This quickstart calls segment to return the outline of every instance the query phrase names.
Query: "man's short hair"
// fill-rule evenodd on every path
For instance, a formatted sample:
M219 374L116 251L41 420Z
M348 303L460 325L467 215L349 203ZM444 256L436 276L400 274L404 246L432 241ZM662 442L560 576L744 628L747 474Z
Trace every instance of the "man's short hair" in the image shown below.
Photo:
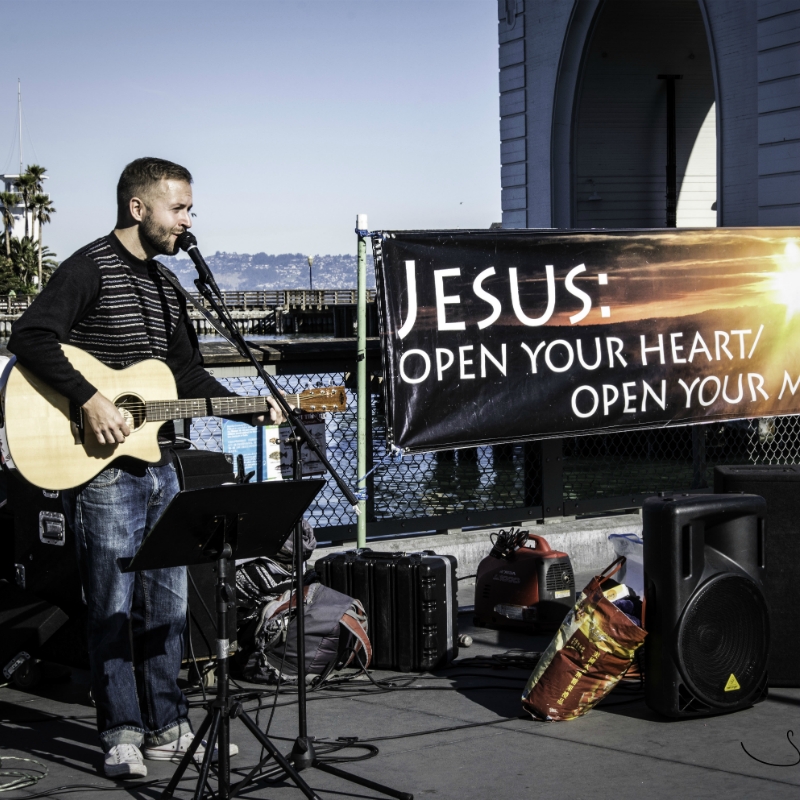
M192 176L186 168L175 163L163 159L152 157L144 157L135 160L128 164L123 171L118 182L117 191L118 214L120 218L127 213L130 201L133 197L142 197L163 179L180 180L192 184Z

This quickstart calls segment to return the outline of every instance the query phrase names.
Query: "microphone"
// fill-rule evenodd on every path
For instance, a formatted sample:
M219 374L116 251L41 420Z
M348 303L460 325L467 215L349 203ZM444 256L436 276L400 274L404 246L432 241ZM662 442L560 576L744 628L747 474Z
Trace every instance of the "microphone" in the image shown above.
M188 230L186 230L176 238L176 243L179 248L187 253L193 262L197 270L201 280L207 284L218 295L221 293L217 286L212 272L206 263L198 248L196 237Z

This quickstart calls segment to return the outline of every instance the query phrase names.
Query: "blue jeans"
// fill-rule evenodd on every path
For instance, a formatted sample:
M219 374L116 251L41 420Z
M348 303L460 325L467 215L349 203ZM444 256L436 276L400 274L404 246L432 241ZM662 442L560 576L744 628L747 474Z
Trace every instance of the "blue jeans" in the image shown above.
M174 465L148 467L141 476L110 467L81 489L64 492L63 503L67 520L75 534L81 575L88 608L88 637L92 691L96 706L98 731L104 750L123 743L154 745L167 744L191 730L188 721L188 701L176 683L182 659L187 607L187 583L185 567L130 573L120 572L118 558L131 558L179 488Z

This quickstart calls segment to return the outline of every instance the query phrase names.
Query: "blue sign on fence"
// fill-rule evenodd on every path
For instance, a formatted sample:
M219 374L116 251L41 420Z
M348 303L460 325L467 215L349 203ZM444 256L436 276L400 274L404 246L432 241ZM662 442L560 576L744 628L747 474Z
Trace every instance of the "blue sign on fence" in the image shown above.
M243 456L245 473L254 472L254 480L258 482L292 477L291 450L285 444L285 440L288 435L288 427L281 428L275 425L254 427L246 423L222 419L222 444L223 452L233 454L235 465L238 460L238 454ZM304 468L303 475L320 473L319 471L307 470L303 457ZM322 436L324 445L324 423Z
M244 459L244 473L255 472L256 480L261 481L264 469L263 448L263 440L259 442L258 429L246 423L227 420L222 420L222 444L223 452L234 454L234 465L238 460L238 455L242 455Z

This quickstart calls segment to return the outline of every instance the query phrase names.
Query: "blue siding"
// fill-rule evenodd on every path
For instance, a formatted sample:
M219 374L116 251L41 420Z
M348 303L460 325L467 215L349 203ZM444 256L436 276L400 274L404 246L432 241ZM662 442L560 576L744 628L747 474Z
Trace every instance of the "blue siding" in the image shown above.
M758 220L760 225L800 225L800 0L759 0L757 37L758 59Z

